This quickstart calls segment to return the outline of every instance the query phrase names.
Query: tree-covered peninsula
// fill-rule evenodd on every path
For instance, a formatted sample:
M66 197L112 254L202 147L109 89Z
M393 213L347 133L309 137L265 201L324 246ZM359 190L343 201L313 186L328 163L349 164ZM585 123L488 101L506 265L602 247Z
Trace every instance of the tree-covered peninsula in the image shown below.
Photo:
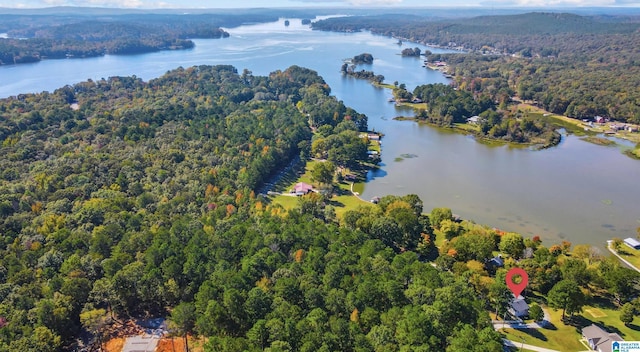
M326 19L312 23L313 29L351 32L366 29L374 33L435 46L464 50L464 54L438 54L426 58L430 61L443 60L449 65L448 71L457 87L475 94L489 94L495 102L507 102L515 95L550 112L580 119L592 119L598 115L624 122L640 124L640 109L637 104L640 81L640 57L637 49L640 45L640 23L636 17L620 15L604 16L582 16L565 13L528 13L515 15L485 16L442 20L416 15L356 16Z
M136 54L166 50L189 49L195 45L191 39L202 38L224 38L230 35L220 27L233 27L252 20L263 22L277 20L276 16L269 14L239 16L235 14L212 14L190 15L166 14L119 14L105 15L88 10L86 15L43 15L24 14L18 15L0 14L0 33L6 33L7 38L0 38L0 65L18 64L50 59L93 57L108 54Z

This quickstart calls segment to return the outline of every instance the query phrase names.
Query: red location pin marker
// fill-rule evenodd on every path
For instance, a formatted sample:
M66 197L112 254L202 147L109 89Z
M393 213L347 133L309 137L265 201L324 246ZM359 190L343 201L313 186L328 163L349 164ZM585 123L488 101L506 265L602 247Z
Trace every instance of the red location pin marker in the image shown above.
M516 298L520 295L527 285L528 283L528 276L525 270L521 268L516 267L509 270L506 275L506 283L509 288ZM513 276L520 276L521 278L520 282L518 283L513 282Z

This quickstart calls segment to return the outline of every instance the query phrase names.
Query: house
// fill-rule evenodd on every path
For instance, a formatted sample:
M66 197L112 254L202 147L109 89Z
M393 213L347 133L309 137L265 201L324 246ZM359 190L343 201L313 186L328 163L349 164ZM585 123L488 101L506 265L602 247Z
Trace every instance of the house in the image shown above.
M624 239L624 243L628 246L634 249L640 249L640 241L637 240L633 238L629 237L629 238Z
M625 129L625 125L621 124L611 124L610 127L611 130L616 131L624 130Z
M626 128L627 131L630 132L638 132L639 130L640 129L636 126L631 125L627 125Z
M376 197L378 196L374 197L371 199L371 203L376 204L378 204L380 201L381 200L380 197Z
M624 341L618 334L614 333L609 333L604 330L598 326L593 324L582 329L582 337L586 340L588 344L594 351L603 352L612 352L612 341Z
M503 267L504 265L503 259L502 259L501 255L499 255L487 261L485 265L486 270L493 273L499 268Z
M530 313L528 311L529 307L528 305L522 296L518 296L518 297L513 299L510 304L509 312L516 317L521 318L526 316Z
M423 100L419 98L415 97L417 98L413 98L412 100L412 103L416 104L421 103L423 103Z
M303 182L300 182L295 185L290 193L295 193L295 195L299 196L304 195L308 193L313 191L313 187L312 186L308 184Z
M595 120L596 123L601 123L599 124L605 123L607 119L601 116L595 116L594 120Z
M379 141L380 139L380 135L375 133L369 133L367 136L368 139L372 141Z
M479 123L481 118L480 117L476 115L477 116L473 116L467 119L467 123L472 124L477 124Z
M344 176L345 180L350 181L355 181L357 179L356 175L352 174L348 174Z

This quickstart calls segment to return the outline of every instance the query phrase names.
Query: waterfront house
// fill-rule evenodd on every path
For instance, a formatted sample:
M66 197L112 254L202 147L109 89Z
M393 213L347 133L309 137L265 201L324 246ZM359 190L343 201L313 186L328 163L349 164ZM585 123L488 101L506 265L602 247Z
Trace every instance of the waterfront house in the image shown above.
M477 124L479 123L481 118L480 117L476 115L477 116L473 116L467 119L467 123L472 124Z
M639 241L634 238L629 237L629 238L624 239L624 243L628 246L634 249L640 249L640 241Z
M624 341L618 334L614 333L609 333L598 326L593 324L582 329L582 336L587 342L590 348L595 351L602 352L612 352L612 341Z
M610 127L611 130L616 131L624 130L625 129L625 125L621 124L611 124Z

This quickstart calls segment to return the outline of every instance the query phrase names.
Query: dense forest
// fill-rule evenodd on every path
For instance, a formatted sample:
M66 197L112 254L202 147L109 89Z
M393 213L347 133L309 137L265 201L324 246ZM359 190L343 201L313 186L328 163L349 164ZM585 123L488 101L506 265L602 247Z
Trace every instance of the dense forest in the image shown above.
M412 15L368 16L327 19L313 23L313 29L340 31L370 30L374 33L437 46L462 49L469 54L436 55L438 59L446 61L458 87L474 92L488 92L498 101L509 88L522 99L532 102L552 112L582 119L600 115L623 121L640 123L640 108L637 103L638 96L636 87L640 86L640 59L637 49L640 45L640 24L637 17L613 16L581 16L563 13L529 13L509 16L484 16L465 19L435 20Z
M330 199L315 193L299 198L299 206L289 212L254 191L294 157L326 152L330 160L348 165L349 159L334 154L358 152L358 143L350 137L367 129L367 119L329 95L329 86L313 71L295 66L263 77L228 66L199 66L174 70L147 83L135 77L114 77L62 87L52 93L28 94L0 100L0 232L3 244L0 253L0 350L44 352L74 349L82 335L97 344L109 324L132 317L168 316L173 334L207 336L205 351L502 351L501 335L492 328L488 311L504 312L508 298L503 269L488 272L483 264L499 250L507 256L505 267L521 266L529 271L531 289L548 296L548 304L574 315L586 301L581 290L591 290L616 305L630 304L636 295L638 274L598 255L587 246L569 253L570 243L546 248L540 241L455 219L450 209L438 208L424 214L422 200L414 195L383 197L376 206L350 209L339 220L329 208ZM446 239L439 250L435 245L439 235Z
M50 332L55 346L67 346L79 330L79 315L87 301L102 307L107 302L120 314L160 313L181 299L192 300L210 270L203 267L213 265L202 252L189 254L194 263L186 265L188 244L203 249L202 241L211 243L213 231L222 235L236 224L244 224L245 217L235 214L253 211L246 205L254 201L254 190L298 154L310 138L309 119L317 126L334 126L347 119L353 129L366 129L366 118L328 96L329 88L315 72L296 67L264 77L256 77L246 70L241 76L230 66L208 67L202 66L176 70L148 83L134 77L113 77L106 80L84 82L48 93L20 96L0 101L2 151L0 216L3 247L0 262L3 300L0 313L10 323L0 331L2 349L42 351L33 335L34 329ZM108 291L99 293L95 281L109 285ZM119 302L103 301L104 294L110 294ZM231 239L224 235L219 240L224 242Z

